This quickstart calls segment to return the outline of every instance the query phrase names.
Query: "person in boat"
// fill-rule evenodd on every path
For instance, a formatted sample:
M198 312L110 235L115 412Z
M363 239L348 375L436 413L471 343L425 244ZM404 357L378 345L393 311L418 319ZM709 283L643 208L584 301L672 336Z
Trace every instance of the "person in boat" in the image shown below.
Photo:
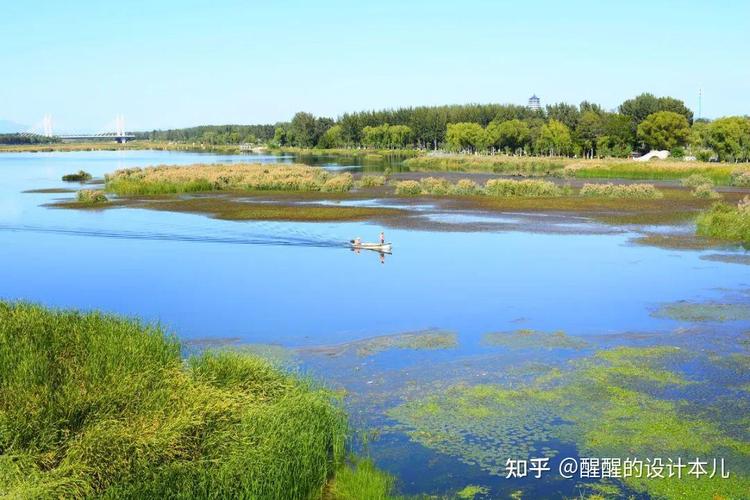
M380 234L380 244L383 245L385 244L385 240L384 231L381 231Z

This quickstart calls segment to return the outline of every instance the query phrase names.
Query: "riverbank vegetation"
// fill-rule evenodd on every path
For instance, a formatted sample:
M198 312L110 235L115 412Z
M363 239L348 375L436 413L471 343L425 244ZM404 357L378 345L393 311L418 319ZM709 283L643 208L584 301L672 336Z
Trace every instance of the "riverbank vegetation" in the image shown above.
M655 199L662 198L663 194L652 185L639 183L633 184L613 184L611 183L597 184L588 183L583 185L579 192L580 196L589 197L621 198L640 199Z
M76 199L79 204L83 204L92 205L100 204L108 202L108 199L103 191L99 190L94 190L84 189L78 191Z
M283 372L253 355L225 352L207 352L183 361L180 344L159 328L102 314L51 310L29 304L0 302L0 496L12 498L81 498L98 496L112 498L318 498L343 459L347 428L345 416L332 394L308 381Z

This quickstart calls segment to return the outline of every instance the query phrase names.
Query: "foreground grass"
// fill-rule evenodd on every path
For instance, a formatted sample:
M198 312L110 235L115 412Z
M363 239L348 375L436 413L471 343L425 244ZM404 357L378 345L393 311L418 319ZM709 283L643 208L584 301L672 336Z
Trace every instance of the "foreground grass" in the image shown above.
M323 169L301 165L234 164L230 165L212 165L198 164L186 167L172 166L122 169L106 176L106 189L119 195L152 195L218 191L252 191L345 192L350 190L354 184L350 173L332 174Z
M108 498L320 498L327 481L342 461L346 432L345 415L328 393L253 356L236 353L209 353L183 360L180 355L180 344L160 329L102 314L48 310L34 305L0 302L0 498L79 498L97 496Z

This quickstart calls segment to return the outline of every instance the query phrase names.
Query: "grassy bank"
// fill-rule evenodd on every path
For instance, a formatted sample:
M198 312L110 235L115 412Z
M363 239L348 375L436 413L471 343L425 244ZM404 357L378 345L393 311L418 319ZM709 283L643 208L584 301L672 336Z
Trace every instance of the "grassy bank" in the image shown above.
M119 195L152 195L218 191L248 191L345 192L350 190L354 184L350 173L333 174L323 169L301 165L274 165L252 164L212 165L199 164L185 167L168 166L122 169L106 176L106 189Z
M319 498L331 476L342 461L346 433L345 416L329 394L306 381L284 373L253 355L233 353L209 353L183 360L179 343L158 328L110 316L44 309L34 305L0 302L0 498L79 498L95 496L114 498Z
M571 158L524 157L500 155L442 155L440 156L423 156L406 160L404 164L412 171L446 171L484 173L493 173L523 176L565 176L579 178L589 178L645 180L676 180L699 174L718 184L731 184L741 182L744 178L741 174L750 170L750 165L744 164L739 165L733 164L678 161L665 161L637 162L632 160L612 159L600 159L586 160Z

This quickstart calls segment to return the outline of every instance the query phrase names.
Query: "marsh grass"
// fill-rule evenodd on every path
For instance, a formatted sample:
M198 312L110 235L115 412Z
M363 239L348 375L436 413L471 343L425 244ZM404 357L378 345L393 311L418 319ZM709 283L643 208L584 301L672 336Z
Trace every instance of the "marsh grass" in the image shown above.
M579 192L580 196L587 197L621 198L636 199L658 199L663 197L663 194L652 185L639 183L629 184L614 184L610 183L600 184L594 184L588 183L583 185Z
M308 381L280 371L267 362L249 354L211 351L184 361L180 355L181 345L160 328L101 314L51 310L29 304L0 302L0 497L15 498L316 498L342 461L346 431L345 416L331 394Z
M746 197L735 207L722 203L718 203L708 210L700 214L696 220L697 234L708 237L713 238L741 243L745 245L750 245L750 197Z
M652 315L656 317L668 318L679 321L692 322L711 322L744 321L750 320L750 305L733 303L697 302L675 302L660 306Z
M211 165L199 164L190 166L161 166L155 167L122 169L106 176L106 189L120 195L149 195L220 191L240 191L345 192L353 187L353 178L350 173L332 174L324 169L300 165L237 164L225 165Z
M338 357L352 352L361 357L371 356L386 351L394 349L427 350L438 350L455 348L459 343L455 332L436 330L425 330L423 331L411 332L373 337L331 346L322 346L304 349L306 352L334 357Z
M560 197L566 192L551 181L526 179L518 181L506 179L491 179L486 182L484 189L485 193L489 196L496 197L524 197L528 198L545 197Z
M107 203L109 201L104 192L100 190L93 190L85 189L77 191L77 203L85 205L95 205Z
M355 459L351 463L345 465L338 469L335 476L323 496L323 500L397 500L403 497L396 497L393 493L395 482L395 477L381 470L377 469L370 459Z
M62 177L62 181L71 182L84 182L92 179L92 175L84 170L80 170L76 173L63 175Z

